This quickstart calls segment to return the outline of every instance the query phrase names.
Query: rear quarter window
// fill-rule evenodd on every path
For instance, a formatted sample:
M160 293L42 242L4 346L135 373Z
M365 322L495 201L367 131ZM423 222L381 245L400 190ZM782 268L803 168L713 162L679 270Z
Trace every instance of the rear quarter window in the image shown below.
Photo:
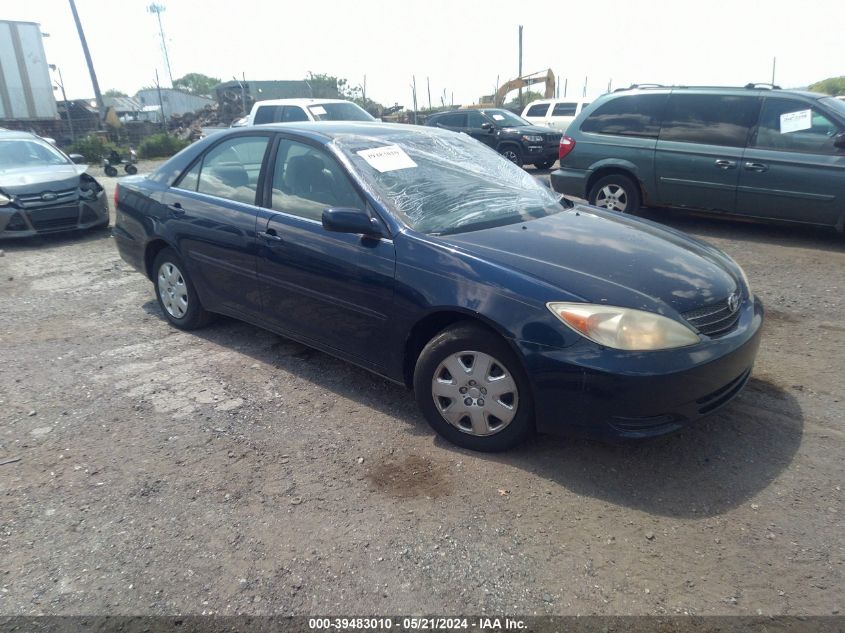
M527 111L525 116L532 117L544 117L548 111L549 107L549 104L537 104L529 107Z
M653 138L657 138L660 131L660 124L662 112L668 95L664 94L640 94L638 95L626 95L615 98L600 106L585 119L580 128L582 132L599 134Z

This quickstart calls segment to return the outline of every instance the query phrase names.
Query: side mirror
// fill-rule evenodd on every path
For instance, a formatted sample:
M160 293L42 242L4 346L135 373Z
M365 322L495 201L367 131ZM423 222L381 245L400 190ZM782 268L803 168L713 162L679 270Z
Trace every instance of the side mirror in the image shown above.
M74 164L87 164L87 162L84 156L83 155L74 153L68 156Z
M481 125L481 129L492 131L493 127L492 123L488 122L483 122Z
M845 132L837 134L834 138L834 147L841 149L845 149Z
M325 230L336 232L358 234L371 237L383 237L384 235L381 225L376 219L371 217L367 212L356 208L335 207L324 210L322 216L322 225Z

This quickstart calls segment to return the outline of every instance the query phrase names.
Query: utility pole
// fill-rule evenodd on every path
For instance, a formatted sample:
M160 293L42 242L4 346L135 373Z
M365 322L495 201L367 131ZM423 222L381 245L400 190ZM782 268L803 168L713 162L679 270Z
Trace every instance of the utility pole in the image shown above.
M166 122L162 96L159 80L158 70L156 69L155 71L156 85L162 121L161 122L163 131L166 131Z
M417 124L417 94L415 76L412 76L412 87L413 109L414 107L413 114L413 120L414 124Z
M161 13L166 10L166 6L152 1L146 10L151 13L155 14L158 22L162 48L171 87L173 86L173 80L170 62L161 17Z
M587 91L588 80L588 76L585 76L585 80L583 90L582 97L586 97Z
M772 82L771 80L772 85L775 85L775 81L776 63L776 57L773 57L772 72Z
M58 81L56 82L61 91L64 103L65 103L65 109L71 141L75 141L75 137L69 105L67 98L61 70L54 64L50 64L49 68L58 74Z
M99 86L92 60L83 29L75 3L75 0L69 0L70 7L72 12L89 72L94 92L99 114L99 120L103 121L106 113L102 95Z
M430 84L429 77L426 78L427 84L428 100L429 106L429 110L433 109L432 108L431 97Z
M366 96L366 86L367 80L366 73L363 77L362 94L362 99L365 105L367 103Z
M518 47L518 76L521 80L523 72L523 26L519 24ZM519 91L519 103L521 108L523 104L523 95L522 86L520 86Z
M568 78L565 78L564 89L564 93L563 97L566 98L568 89Z

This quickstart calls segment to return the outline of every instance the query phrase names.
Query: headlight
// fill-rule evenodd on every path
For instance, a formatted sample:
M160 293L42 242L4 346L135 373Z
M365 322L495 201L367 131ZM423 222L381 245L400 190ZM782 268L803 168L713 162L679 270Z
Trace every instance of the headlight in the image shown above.
M692 345L699 342L699 336L689 327L679 322L655 313L619 307L578 303L551 302L546 305L562 322L581 335L598 344L611 348L629 351L644 351L668 349Z
M538 135L524 135L523 134L522 139L527 142L540 143L543 141L543 137Z
M0 193L0 206L5 206L9 205L12 201L12 199L4 194Z

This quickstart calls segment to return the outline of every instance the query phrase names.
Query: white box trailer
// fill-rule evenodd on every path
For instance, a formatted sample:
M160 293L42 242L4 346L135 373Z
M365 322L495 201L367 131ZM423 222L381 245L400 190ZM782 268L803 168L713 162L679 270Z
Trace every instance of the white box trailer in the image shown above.
M49 69L43 45L40 24L30 22L0 20L0 121L58 119L58 112Z

